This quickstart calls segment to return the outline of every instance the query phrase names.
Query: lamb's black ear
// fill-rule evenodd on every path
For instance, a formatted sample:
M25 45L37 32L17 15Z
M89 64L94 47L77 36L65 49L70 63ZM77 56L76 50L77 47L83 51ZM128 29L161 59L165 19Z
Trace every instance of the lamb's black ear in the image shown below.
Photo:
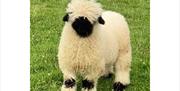
M105 23L104 19L100 16L99 18L98 16L98 21L99 23L104 25Z
M65 22L69 20L69 15L67 13L63 18L64 23Z

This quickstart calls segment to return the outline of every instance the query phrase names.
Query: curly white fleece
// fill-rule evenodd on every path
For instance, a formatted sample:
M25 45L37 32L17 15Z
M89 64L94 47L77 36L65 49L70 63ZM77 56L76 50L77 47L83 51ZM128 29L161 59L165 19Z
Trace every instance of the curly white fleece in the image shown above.
M91 23L96 20L97 20L97 18L101 15L103 10L102 11L101 4L99 3L94 2L96 1L81 0L72 0L68 5L67 9L66 10L67 14L68 12L70 17L69 18L70 21L73 21L80 16L86 16Z
M110 72L112 72L112 66L114 66L115 70L115 82L120 82L126 85L130 83L129 72L130 72L131 58L131 51L130 36L127 22L123 16L115 12L111 11L103 11L98 3L85 1L86 0L74 0L73 2L68 5L68 7L67 12L71 12L70 18L72 22L66 22L62 32L60 42L58 56L59 64L60 68L64 75L64 79L72 78L76 79L76 73L80 73L81 74L86 78L90 80L94 80L97 81L97 80L101 75L106 74ZM105 25L101 25L97 23L94 25L93 32L89 37L83 38L77 35L76 33L73 29L71 25L73 20L77 17L80 16L84 16L88 17L88 19L93 21L96 20L99 15L101 15L105 22ZM66 89L62 91L71 91ZM83 5L78 6L78 3ZM76 89L70 89L73 91ZM94 91L97 89L93 90Z
M71 73L70 74L77 72L79 72L85 74L92 73L93 75L97 74L98 75L104 71L105 64L111 64L109 65L115 64L116 61L118 61L118 57L126 53L131 53L130 44L129 32L127 24L123 16L114 12L110 11L102 12L102 16L105 21L105 25L96 24L94 27L92 35L86 38L82 38L78 36L71 26L71 23L67 22L66 23L63 29L63 31L61 35L61 39L60 41L58 59L59 57L59 64L62 71L66 71ZM126 58L129 59L127 62L130 63L130 57Z

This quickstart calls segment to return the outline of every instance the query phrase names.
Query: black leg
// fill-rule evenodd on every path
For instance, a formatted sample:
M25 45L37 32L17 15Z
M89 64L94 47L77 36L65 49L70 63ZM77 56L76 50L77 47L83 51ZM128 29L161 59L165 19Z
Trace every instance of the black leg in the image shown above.
M87 80L83 80L82 83L82 88L86 89L90 89L94 88L94 82L86 79Z
M64 81L64 84L66 88L73 88L74 87L76 82L75 81L74 79L68 79Z
M119 82L115 82L117 83L114 83L113 87L114 91L123 91L126 87L126 86Z

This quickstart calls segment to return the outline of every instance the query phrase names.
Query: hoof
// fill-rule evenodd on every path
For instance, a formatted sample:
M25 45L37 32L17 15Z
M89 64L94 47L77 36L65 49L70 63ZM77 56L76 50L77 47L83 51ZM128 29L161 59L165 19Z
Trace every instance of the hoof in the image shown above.
M69 80L65 80L64 84L66 88L73 88L75 85L75 80L73 79L67 79Z
M86 89L90 89L94 88L94 82L92 81L90 81L86 79L87 80L83 80L82 83L82 88Z
M113 87L114 91L122 91L128 86L121 84L123 83L117 82L113 84Z

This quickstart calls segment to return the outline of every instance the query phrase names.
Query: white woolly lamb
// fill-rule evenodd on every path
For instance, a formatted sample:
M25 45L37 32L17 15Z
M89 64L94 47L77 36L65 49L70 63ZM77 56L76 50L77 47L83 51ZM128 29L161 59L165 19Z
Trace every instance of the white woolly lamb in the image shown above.
M113 87L114 91L123 91L126 85L130 84L130 79L129 72L130 74L131 56L131 48L129 32L128 25L123 16L115 12L111 11L103 11L100 4L93 0L73 0L68 4L67 11L67 15L62 19L66 22L62 32L60 41L58 57L59 62L59 66L64 76L64 82L62 88L61 86L61 91L76 91L76 75L77 73L81 74L84 78L82 82L82 91L96 91L96 87L98 78L103 75L107 75L113 72L113 68L116 70L114 71L115 77L115 81Z

